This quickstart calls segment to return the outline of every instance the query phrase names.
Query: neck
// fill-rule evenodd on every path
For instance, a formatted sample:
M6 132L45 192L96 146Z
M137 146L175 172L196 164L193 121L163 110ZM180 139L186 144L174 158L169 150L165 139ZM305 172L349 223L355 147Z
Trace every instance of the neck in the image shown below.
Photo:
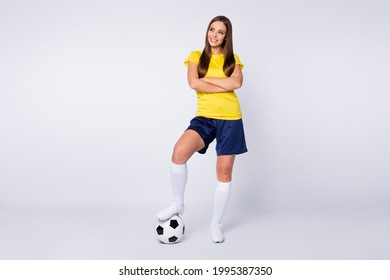
M221 47L216 47L218 48L211 48L211 53L214 55L222 54Z

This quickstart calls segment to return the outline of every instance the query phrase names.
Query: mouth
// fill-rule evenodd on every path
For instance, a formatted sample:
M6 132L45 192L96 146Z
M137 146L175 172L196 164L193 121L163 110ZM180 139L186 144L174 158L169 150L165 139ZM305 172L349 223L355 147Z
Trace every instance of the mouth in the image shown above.
M219 40L211 38L209 38L209 41L212 43L218 43Z

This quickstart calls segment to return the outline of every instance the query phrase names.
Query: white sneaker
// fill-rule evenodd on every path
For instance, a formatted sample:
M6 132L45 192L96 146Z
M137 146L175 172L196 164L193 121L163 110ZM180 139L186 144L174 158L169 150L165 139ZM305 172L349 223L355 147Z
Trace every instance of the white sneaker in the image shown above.
M170 203L169 206L168 206L157 213L156 216L160 221L164 221L170 219L172 216L180 214L183 214L184 210L184 204L178 204L174 202L172 203Z
M210 227L211 240L215 243L220 243L224 242L225 239L222 230L222 225L220 224L212 224Z

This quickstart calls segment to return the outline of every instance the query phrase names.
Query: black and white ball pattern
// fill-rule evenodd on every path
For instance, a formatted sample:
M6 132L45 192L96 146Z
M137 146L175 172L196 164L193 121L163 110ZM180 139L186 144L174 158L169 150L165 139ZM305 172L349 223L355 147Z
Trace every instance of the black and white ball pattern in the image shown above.
M180 241L184 235L185 230L185 226L183 220L179 216L175 215L169 219L165 221L158 221L158 222L155 229L157 238L163 243L167 244L171 244L176 243Z

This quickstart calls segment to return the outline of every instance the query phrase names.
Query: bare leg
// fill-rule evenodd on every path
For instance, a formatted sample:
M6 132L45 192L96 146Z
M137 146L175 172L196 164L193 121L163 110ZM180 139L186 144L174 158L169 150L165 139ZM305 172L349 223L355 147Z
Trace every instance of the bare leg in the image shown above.
M202 149L205 145L203 140L197 132L193 130L186 130L183 134L179 139L175 145L172 156L172 161L177 164L182 164L186 163L193 154L198 151Z
M233 166L235 158L235 155L224 155L222 156L218 156L217 159L217 169L216 167L218 181L223 182L229 182L232 180L232 176Z

